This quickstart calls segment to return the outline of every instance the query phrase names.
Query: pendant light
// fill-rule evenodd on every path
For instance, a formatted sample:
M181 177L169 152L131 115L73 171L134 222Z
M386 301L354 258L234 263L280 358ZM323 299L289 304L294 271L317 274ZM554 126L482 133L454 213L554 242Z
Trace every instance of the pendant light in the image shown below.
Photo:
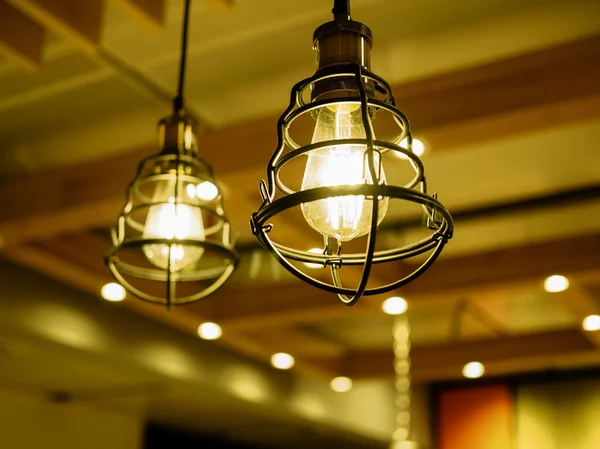
M450 212L433 196L428 195L423 163L412 149L413 139L407 118L397 107L389 84L370 70L371 30L365 25L350 18L350 0L336 1L333 10L334 20L320 26L314 33L314 47L317 57L317 71L313 76L296 84L291 91L291 103L278 122L278 146L267 167L267 179L259 184L263 202L251 220L251 228L260 243L290 272L307 283L338 295L345 304L353 306L363 295L376 295L399 288L417 278L433 264L454 232ZM418 204L423 208L425 226L432 231L427 238L395 249L376 249L378 227L385 218L390 198ZM284 246L270 237L275 226L268 221L286 210L299 206L307 224L323 236L324 244L320 252ZM429 252L429 257L407 276L389 284L375 287L367 286L372 265L408 259ZM414 176L401 186L387 184L384 160L390 155L399 156L410 166ZM362 266L362 275L357 287L346 287L341 284L340 271L347 266ZM288 179L281 173L293 173L289 163L300 158L305 158L306 164L302 181ZM361 253L343 253L343 243L366 235L365 251ZM308 118L313 124L312 140L300 141L296 124ZM303 267L330 268L332 281L324 282L309 275ZM390 138L379 139L375 136L389 134L390 123L394 129ZM387 126L384 133L378 126Z
M190 6L190 0L185 1L178 92L173 102L174 112L159 122L159 142L162 148L160 152L141 161L136 176L128 187L126 204L112 233L113 247L105 256L105 260L114 277L132 294L147 301L169 305L189 303L207 296L224 284L236 267L238 260L231 233L230 223L224 211L222 196L209 165L198 156L196 121L185 109L183 98Z

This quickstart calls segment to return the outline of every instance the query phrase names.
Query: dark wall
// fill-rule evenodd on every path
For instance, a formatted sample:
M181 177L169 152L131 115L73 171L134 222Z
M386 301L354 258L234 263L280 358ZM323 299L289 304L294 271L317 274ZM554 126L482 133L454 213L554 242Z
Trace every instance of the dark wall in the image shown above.
M150 424L145 428L144 441L144 449L261 449L254 446L252 447L222 440L215 439L189 432L185 432L169 428L154 424Z

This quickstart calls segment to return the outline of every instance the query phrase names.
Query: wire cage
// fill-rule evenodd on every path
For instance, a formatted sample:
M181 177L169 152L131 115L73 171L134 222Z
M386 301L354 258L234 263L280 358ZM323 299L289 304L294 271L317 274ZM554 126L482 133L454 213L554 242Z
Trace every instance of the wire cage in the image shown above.
M262 246L272 253L283 267L302 280L318 288L337 294L346 305L353 305L364 295L377 295L402 287L422 274L434 263L453 233L453 220L447 209L433 196L429 195L422 161L412 150L412 138L408 118L397 108L390 85L358 62L332 64L318 70L315 75L300 82L293 87L289 106L278 121L278 146L267 166L267 179L260 182L260 192L263 201L258 211L251 218L252 231ZM318 254L305 250L282 245L270 238L274 225L268 221L286 210L331 198L354 197L364 199L370 210L365 252L343 254L341 240L325 235L323 252ZM365 173L363 182L353 185L323 185L311 188L293 188L282 174L284 167L292 161L336 145L350 145L363 147ZM389 199L403 200L420 205L423 211L425 225L431 232L426 238L392 249L376 249L378 227ZM361 138L336 138L301 145L294 137L294 126L303 117L308 116L315 120L329 110L348 106L358 118L362 131ZM373 265L412 258L429 252L429 256L411 274L385 285L367 286ZM406 159L415 175L404 185L388 185L382 170L382 157L391 152ZM396 136L383 140L376 140L373 125L375 117L387 113L393 120ZM343 266L363 266L360 281L356 287L342 286L340 271ZM325 281L315 278L296 265L294 261L330 268L331 280ZM335 95L317 95L329 89L335 90ZM407 141L405 148L400 144Z
M234 249L231 226L223 208L223 198L213 176L211 168L197 155L195 137L186 118L176 117L161 130L161 140L166 139L163 151L144 160L140 163L135 177L128 187L126 204L112 233L113 247L105 256L106 263L114 276L128 291L142 299L156 303L174 305L192 302L207 296L223 285L233 272L238 262L238 256ZM168 131L174 129L176 134L175 145L169 143Z

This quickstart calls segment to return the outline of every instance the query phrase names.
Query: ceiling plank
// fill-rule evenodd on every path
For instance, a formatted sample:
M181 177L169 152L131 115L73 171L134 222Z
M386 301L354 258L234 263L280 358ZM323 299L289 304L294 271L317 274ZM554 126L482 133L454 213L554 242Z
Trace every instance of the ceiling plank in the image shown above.
M414 346L411 350L411 376L416 381L427 381L457 379L462 376L462 369L465 364L472 361L479 361L485 365L487 375L502 375L517 372L528 372L556 368L562 364L575 366L592 361L600 362L600 353L578 330L562 330L549 332L508 337L438 345ZM348 355L345 362L348 375L357 379L393 377L393 353L391 347L389 351L377 351L357 352Z
M27 70L34 70L38 69L42 61L45 32L43 28L35 22L31 20L4 0L0 0L0 53L14 61L23 68Z
M135 21L141 25L146 29L150 31L158 31L165 27L166 15L165 0L108 0L110 1L118 6L125 12Z
M102 0L8 0L13 6L49 30L71 42L85 52L91 54L95 53L100 42L104 4Z
M412 120L414 132L428 140L432 135L436 151L443 151L473 143L506 136L510 133L526 131L557 124L556 119L566 123L599 116L600 78L600 35L541 51L396 86L395 90L400 94L398 102ZM71 231L112 223L123 200L124 189L131 179L138 161L154 151L155 145L146 145L129 153L72 167L17 178L0 186L0 200L14 202L15 192L19 192L17 206L0 211L0 234L4 234L4 245L10 245ZM235 195L258 195L258 180L265 177L265 165L277 143L276 116L271 116L205 133L199 137L200 148L245 148L234 157L227 151L212 152L208 159L223 184ZM107 206L93 214L89 213L88 205L94 201ZM519 121L519 129L497 125ZM12 0L16 3L42 3L34 0ZM233 224L245 230L247 219ZM53 216L57 217L53 226L44 226ZM497 101L487 100L488 92L493 92ZM72 220L63 220L60 214L67 214ZM48 5L55 5L59 0L52 0ZM480 100L484 92L486 96L485 103ZM558 108L563 114L554 114ZM41 190L49 194L40 196Z

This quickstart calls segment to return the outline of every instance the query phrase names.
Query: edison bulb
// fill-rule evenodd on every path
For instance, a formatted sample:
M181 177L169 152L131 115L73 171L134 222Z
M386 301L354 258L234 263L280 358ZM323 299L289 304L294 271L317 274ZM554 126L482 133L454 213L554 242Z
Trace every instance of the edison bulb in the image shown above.
M143 233L143 238L158 238L176 241L186 239L204 240L205 236L201 209L192 205L198 201L194 199L195 188L188 189L181 180L177 190L182 203L175 204L175 190L176 181L172 179L157 183L152 200L161 204L152 205L149 209ZM143 246L144 254L151 263L164 270L169 270L169 255L170 253L171 271L178 271L198 262L204 252L204 248L180 244L150 244Z
M310 226L323 235L343 242L367 234L370 230L371 224L372 200L366 198L362 195L333 197L302 204L302 210L304 217ZM312 151L309 153L302 184L302 190L320 187L328 187L348 185L357 185L373 182L365 156L366 145L349 145L339 144ZM341 139L366 138L359 104L337 104L320 109L311 143ZM379 201L378 225L387 213L388 199L384 198ZM379 154L375 152L375 166L379 165ZM380 176L385 181L385 175L382 168Z

